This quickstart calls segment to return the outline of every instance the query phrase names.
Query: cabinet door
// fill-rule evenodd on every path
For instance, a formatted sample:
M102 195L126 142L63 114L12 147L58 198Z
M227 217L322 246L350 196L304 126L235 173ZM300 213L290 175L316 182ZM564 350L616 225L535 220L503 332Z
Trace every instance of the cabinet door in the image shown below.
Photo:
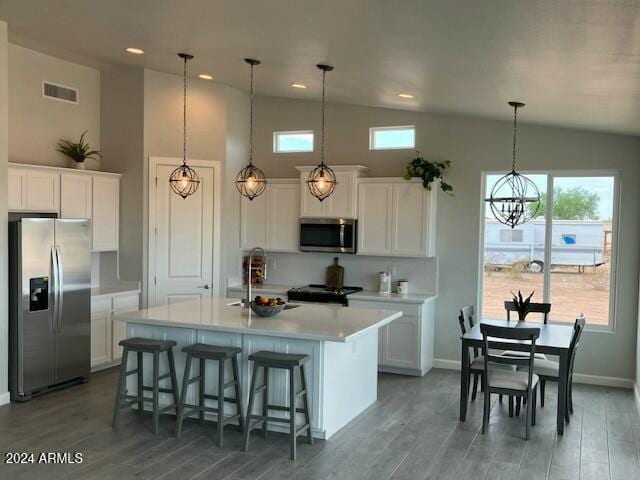
M18 211L26 209L26 171L23 169L13 167L9 167L8 170L8 211Z
M299 246L300 184L281 184L273 183L268 185L269 222L268 231L269 236L268 243L268 249L274 251L298 251Z
M307 218L319 218L326 217L327 200L321 202L311 194L306 183L306 177L309 173L303 172L301 176L300 185L300 217Z
M60 181L60 177L59 173L46 170L26 169L26 199L25 208L30 211L55 212L59 212L59 202L60 198L59 193Z
M251 200L241 196L241 233L240 244L242 249L250 249L254 247L261 247L266 249L268 245L268 190L261 195Z
M396 255L417 256L425 256L427 252L427 224L428 220L427 203L427 192L421 183L398 183L393 185L393 202L392 249L392 254Z
M336 185L334 191L330 197L326 201L326 217L331 218L356 218L356 178L353 172L336 172Z
M382 350L382 365L400 368L415 369L420 369L420 319L416 316L407 316L405 315L393 321L385 327L386 331L382 336L383 343Z
M93 176L92 215L93 251L113 251L118 249L119 229L119 179L117 178L98 176Z
M111 316L110 312L100 312L92 314L91 319L91 367L99 366L111 361Z
M376 255L387 254L391 253L391 235L392 217L391 213L392 197L392 184L384 183L361 183L359 187L358 210L358 254L372 254Z
M67 173L61 173L60 180L60 214L61 218L84 218L91 219L92 211L92 176L87 174Z

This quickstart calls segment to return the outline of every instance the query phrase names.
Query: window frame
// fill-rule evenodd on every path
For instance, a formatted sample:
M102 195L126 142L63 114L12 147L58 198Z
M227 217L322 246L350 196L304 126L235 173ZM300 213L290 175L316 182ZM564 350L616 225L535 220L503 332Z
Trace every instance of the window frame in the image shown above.
M617 311L616 306L618 295L617 276L618 278L619 222L621 211L621 178L619 170L604 169L586 170L564 170L529 170L519 172L526 175L547 175L547 202L545 212L545 252L544 261L545 265L550 265L551 259L552 235L553 220L552 216L553 202L553 186L555 178L596 177L613 177L613 195L612 204L613 208L611 248L612 248L610 277L609 304L609 316L607 325L591 325L587 314L587 321L586 330L601 333L616 333ZM484 253L486 202L486 190L487 176L494 175L505 175L507 171L481 171L479 239L478 260L478 278L477 301L479 316L483 310L484 266ZM543 301L548 303L551 293L551 269L545 268L543 274ZM548 324L568 325L568 322L555 321L551 317Z
M273 131L273 153L276 154L303 153L313 153L315 150L315 135L314 130L296 130L292 131ZM282 151L278 150L278 137L281 135L296 135L294 134L303 135L312 135L312 146L311 150L290 150Z
M372 151L397 150L414 150L416 147L416 125L405 125L403 126L391 126L369 127L369 150ZM412 128L414 136L413 141L413 146L403 146L391 147L375 148L374 143L375 133L382 131L391 131L406 130Z

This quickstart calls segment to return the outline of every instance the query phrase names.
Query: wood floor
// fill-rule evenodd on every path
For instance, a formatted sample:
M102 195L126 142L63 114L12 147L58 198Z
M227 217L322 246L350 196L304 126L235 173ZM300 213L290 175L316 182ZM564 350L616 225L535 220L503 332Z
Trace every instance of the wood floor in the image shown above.
M110 370L93 375L90 383L38 398L26 404L16 404L0 407L0 451L45 452L82 452L83 464L39 465L0 465L0 479L22 480L101 479L125 480L142 479L182 480L197 479L287 479L306 480L329 479L369 480L380 479L564 479L640 479L640 416L635 408L633 394L628 390L575 385L575 412L563 438L555 434L555 388L547 387L547 407L538 411L538 422L528 443L523 440L523 418L508 418L505 406L495 402L492 409L490 431L485 435L479 434L482 400L471 403L467 423L458 423L458 373L435 369L421 379L391 375L380 375L379 401L329 441L318 441L311 446L300 441L297 462L289 461L286 435L272 434L265 440L257 432L253 435L250 453L239 452L241 434L229 429L225 434L225 448L218 448L214 442L215 430L213 425L200 426L188 421L180 441L172 437L173 423L170 417L165 418L157 437L150 432L150 417L124 411L119 433L112 432L110 425L116 380L116 370Z

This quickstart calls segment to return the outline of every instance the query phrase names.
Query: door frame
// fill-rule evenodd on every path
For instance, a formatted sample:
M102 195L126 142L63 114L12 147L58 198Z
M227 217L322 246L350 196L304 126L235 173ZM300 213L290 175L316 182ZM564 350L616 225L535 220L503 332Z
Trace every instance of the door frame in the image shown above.
M159 165L173 165L178 166L183 163L183 159L176 157L166 157L150 156L148 171L148 200L147 263L148 267L147 282L147 306L156 306L156 291L154 279L156 275L156 237L154 233L156 229L156 170ZM219 296L221 289L221 229L222 165L220 161L209 160L187 159L187 163L193 166L213 168L213 235L212 242L213 246L212 259L212 296Z

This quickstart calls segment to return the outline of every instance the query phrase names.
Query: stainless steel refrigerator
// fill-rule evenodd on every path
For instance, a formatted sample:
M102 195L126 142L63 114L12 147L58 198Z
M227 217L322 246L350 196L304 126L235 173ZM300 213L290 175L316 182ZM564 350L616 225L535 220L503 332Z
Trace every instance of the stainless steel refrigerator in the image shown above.
M34 395L77 382L87 382L90 371L90 304L91 242L90 221L84 219L26 218L10 215L9 228L9 275L10 385L12 401L27 401Z

